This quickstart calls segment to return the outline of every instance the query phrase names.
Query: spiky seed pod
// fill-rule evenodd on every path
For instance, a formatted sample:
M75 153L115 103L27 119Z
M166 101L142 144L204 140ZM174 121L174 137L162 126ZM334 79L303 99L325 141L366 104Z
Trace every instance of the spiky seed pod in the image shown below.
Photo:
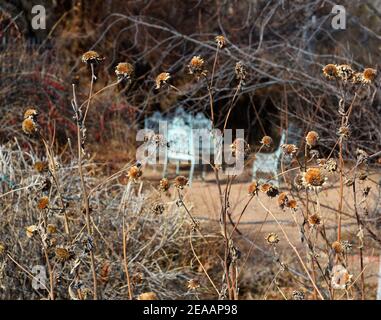
M281 209L284 209L285 206L287 206L289 200L288 199L287 193L285 192L281 192L283 193L280 193L277 200L278 204Z
M316 213L311 215L310 215L308 219L308 221L310 225L311 226L315 226L320 225L321 221L321 217L317 214Z
M334 251L339 254L343 252L343 249L344 251L342 244L338 241L336 241L332 243L332 246L331 246Z
M127 176L128 178L133 180L134 181L138 180L142 175L142 171L140 167L136 166L132 166L128 171Z
M198 78L203 77L201 76L206 76L207 72L208 71L204 69L204 65L205 63L203 58L199 56L193 56L189 64L188 65L189 74L194 75Z
M292 157L297 153L298 149L295 144L284 144L281 146L284 154L285 155L289 157Z
M246 79L247 73L246 69L242 61L240 61L236 63L235 67L235 71L236 77L239 82L244 84Z
M22 123L22 128L25 134L30 135L32 135L38 131L38 127L36 122L31 118L30 117L25 119L24 119Z
M324 173L321 169L322 168L310 168L305 172L303 174L303 183L305 187L322 187L326 180L326 177Z
M37 205L38 209L42 210L47 208L49 204L49 198L45 196L41 198L38 201Z
M337 77L343 81L344 82L350 81L355 74L355 72L352 68L351 66L345 64L337 66Z
M39 114L37 110L32 108L28 109L24 112L24 119L30 118L35 119L36 119Z
M377 74L377 70L372 68L367 68L363 71L362 76L362 81L364 84L368 84L372 83L375 79Z
M263 146L266 147L271 147L271 146L273 142L272 138L269 136L265 136L260 140L262 141L260 141Z
M199 287L200 289L200 284L198 280L196 279L191 279L187 281L187 287L189 290L193 290L194 291L198 289Z
M251 195L257 195L259 190L259 186L257 182L258 181L254 181L249 185L248 190L248 194Z
M164 192L167 192L169 190L170 186L169 180L166 178L162 178L159 183L159 189Z
M337 78L338 74L337 66L334 64L328 64L321 70L323 71L323 75L329 80L335 80L333 79Z

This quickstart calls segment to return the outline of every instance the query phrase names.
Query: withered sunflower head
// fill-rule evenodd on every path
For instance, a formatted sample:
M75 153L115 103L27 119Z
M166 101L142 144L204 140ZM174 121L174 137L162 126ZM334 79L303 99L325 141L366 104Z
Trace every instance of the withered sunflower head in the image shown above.
M269 183L265 183L260 185L260 191L264 193L268 196L272 198L276 197L279 193L279 191L277 187Z
M196 289L200 288L200 284L198 280L196 279L191 279L187 281L187 288L190 290L198 290Z
M267 147L271 147L271 146L273 142L272 138L269 136L265 136L260 140L262 141L260 141L263 146Z
M134 181L138 180L142 175L142 171L140 167L135 165L136 166L132 166L128 171L127 176L128 178L133 180Z
M33 108L31 108L27 109L24 113L24 119L30 118L35 119L39 114L37 110Z
M138 296L138 300L158 300L158 298L156 294L157 293L151 292L146 292L144 293L143 293Z
M315 188L318 187L322 187L326 180L326 177L322 169L317 167L315 168L311 168L307 169L307 171L303 173L303 183L305 187Z
M164 192L168 191L170 187L170 184L168 179L166 178L162 178L159 183L159 189Z
M42 210L47 208L49 204L49 198L46 196L41 197L38 201L37 204L38 209Z
M375 79L377 74L377 70L372 68L367 68L363 71L362 75L363 83L366 84L372 83Z
M295 155L297 153L298 149L296 145L292 144L284 144L281 146L284 154L285 155L289 157L291 157Z
M257 182L258 181L254 181L249 185L248 190L248 194L251 195L257 195L259 190L259 186Z
M207 72L208 71L204 69L204 65L205 63L203 58L199 56L193 56L189 64L188 65L189 74L194 75L198 78L203 77L201 76L206 76Z
M66 262L72 259L74 256L73 252L71 252L67 249L63 247L57 247L55 250L55 256L57 260L57 261L62 262Z
M308 219L308 221L310 225L311 226L315 226L320 225L321 221L321 217L317 214L316 213L311 215L310 215Z
M23 130L25 134L29 135L33 135L34 133L38 132L38 128L37 124L34 120L33 118L29 117L25 119L24 119L22 123L22 130Z
M351 80L355 74L355 72L352 68L352 67L346 64L341 65L337 66L337 74L338 78L344 82L351 81Z
M281 209L284 209L285 205L286 207L289 201L288 197L286 192L281 192L283 193L280 193L277 199L278 204Z

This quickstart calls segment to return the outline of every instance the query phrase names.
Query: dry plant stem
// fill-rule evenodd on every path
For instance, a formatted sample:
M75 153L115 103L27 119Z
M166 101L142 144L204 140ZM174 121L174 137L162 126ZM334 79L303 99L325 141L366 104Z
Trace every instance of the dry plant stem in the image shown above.
M77 120L77 140L78 162L78 170L80 178L81 184L82 199L85 210L86 226L87 232L89 236L92 235L90 217L89 198L88 198L86 186L83 173L82 162L82 147L80 123L81 119L78 119L78 115L76 112ZM95 264L93 250L90 250L90 261L92 273L93 281L93 296L94 300L98 300L97 289L97 280ZM73 84L73 91L74 97L73 97L75 105L77 106L75 92L75 87ZM91 88L92 89L94 78L92 75L91 82ZM91 90L90 90L89 96L91 97ZM92 68L92 74L93 72L93 66ZM83 121L81 125L84 125ZM89 106L88 104L87 110Z
M206 81L208 93L209 95L210 109L211 113L212 127L214 127L214 115L213 102L213 98L212 89L209 84L208 80L206 76L204 76Z
M123 215L123 222L122 220L123 226L123 255L124 267L126 275L127 281L128 290L129 298L131 301L133 298L132 289L131 285L129 272L128 267L127 248L128 237L128 233L126 232L125 219Z
M285 238L290 246L297 256L301 264L312 284L322 301L324 298L320 291L315 282L311 276L297 249L296 248L292 243L289 238L286 232L273 213L266 207L264 205L260 200L258 197L258 201L262 207L264 209L270 214L277 224L281 230Z
M196 253L192 243L192 233L190 233L190 239L189 239L192 252L193 252L194 256L200 265L203 271L207 277L209 281L212 285L219 297L220 295L220 293L213 281L209 275L207 271Z
M230 114L234 106L235 99L237 95L241 88L241 81L240 81L234 94L230 105L228 111L227 115L225 119L223 130L223 132L225 131Z
M50 298L51 300L55 300L54 291L54 276L53 272L49 259L47 251L45 247L44 248L44 253L46 261L46 262L48 269L49 276L50 290Z
M214 60L212 72L211 76L210 87L213 88L213 82L214 78L215 70L217 63L218 56L219 50L219 46L217 46L217 48Z
M363 269L364 271L363 251L363 245L361 242L359 248L360 257L360 261L361 279L361 296L362 300L365 300L365 279ZM357 225L360 233L361 227L361 223L357 207L356 187L356 170L355 172L355 176L353 184L353 188L354 204L354 209L356 217ZM362 239L359 240L362 242Z

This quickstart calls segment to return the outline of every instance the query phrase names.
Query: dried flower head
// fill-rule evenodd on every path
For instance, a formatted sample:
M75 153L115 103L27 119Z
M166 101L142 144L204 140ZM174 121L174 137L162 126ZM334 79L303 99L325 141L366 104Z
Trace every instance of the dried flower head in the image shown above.
M120 79L131 79L133 78L135 73L135 69L133 65L129 63L124 62L122 63L118 63L118 64L115 69L115 72L119 80Z
M284 155L291 157L295 155L297 153L298 149L295 144L284 144L280 147L282 147Z
M142 175L142 171L140 167L135 165L136 166L133 166L128 170L127 177L132 180L135 181L141 177Z
M339 254L343 252L343 249L344 251L342 244L338 241L334 241L336 242L333 242L331 246L334 251Z
M200 284L198 280L196 279L191 279L187 281L187 288L190 290L198 290L196 289L200 288Z
M47 208L49 204L49 198L46 196L43 197L38 200L38 201L37 205L38 209L42 210Z
M356 151L357 161L360 163L366 162L369 156L367 152L363 150L358 148Z
M305 187L315 188L323 186L326 180L326 176L321 168L310 168L305 172L303 174L303 183Z
M67 249L63 247L57 247L55 250L55 256L58 262L64 262L68 261L74 257L74 254Z
M279 238L277 234L275 233L270 233L265 237L265 241L266 240L268 244L273 245L277 244L279 242Z
M332 80L336 78L337 78L338 74L337 66L334 64L328 64L321 70L323 70L323 74L328 80Z
M337 66L337 77L343 81L344 82L350 81L353 77L355 75L355 71L348 65L345 64Z
M234 157L246 157L250 152L250 146L245 140L241 138L236 138L230 146L233 158Z
M260 191L264 193L266 193L266 195L272 198L277 196L279 193L279 191L277 187L272 185L273 184L267 183L265 183L260 186Z
M319 138L319 137L318 133L314 131L310 131L306 136L306 142L307 144L310 148L316 146L318 142Z
M47 233L49 234L53 234L57 233L57 228L56 226L52 224L48 224L47 227Z
M157 293L151 292L146 292L144 293L143 293L138 296L138 300L158 300L158 298L156 294Z
M305 298L305 296L303 292L302 291L294 290L292 293L293 300L304 300Z
M368 84L373 82L375 79L377 74L377 70L376 70L372 68L367 68L363 71L362 76L362 81L364 84Z
M159 89L167 84L171 77L169 72L163 72L158 75L155 80L156 86L156 87L154 88Z
M35 119L38 115L39 114L37 110L32 108L28 109L27 109L24 114L24 119L30 118Z
M35 162L33 166L36 171L40 173L47 171L48 167L48 163L46 162L38 161L36 162Z
M82 62L89 64L93 64L98 63L104 60L104 58L99 55L96 51L86 51L82 56Z
M340 265L335 265L332 270L331 275L331 284L333 289L342 290L346 289L347 287L351 282L353 275L350 275L346 268L344 266Z
M194 75L198 78L199 78L202 76L206 76L207 72L208 71L204 69L204 63L205 65L204 59L199 56L193 56L189 64L188 63L189 74Z
M282 210L285 206L287 206L289 200L288 199L287 193L285 192L281 192L283 193L280 193L277 200L278 204Z
M315 226L320 225L321 221L321 217L317 214L315 213L311 215L310 215L308 219L308 221L310 225L311 226Z
M346 126L341 126L338 131L338 135L343 138L346 139L348 139L350 135L350 131L349 126L345 125Z
M162 178L159 183L159 189L164 192L167 192L169 190L170 186L169 180L166 178Z
M287 203L286 204L287 207L293 210L296 210L297 208L297 201L294 199L288 199Z
M326 171L330 173L336 172L337 170L337 163L335 159L331 158L327 159L329 160L323 159L318 159L317 161L320 167L324 169Z
M6 248L5 244L1 243L0 244L0 257L5 254L6 250Z
M36 122L35 122L33 118L29 117L29 118L24 119L22 123L22 128L25 134L30 135L31 135L37 132L38 131L38 127Z
M258 181L254 181L249 185L248 190L248 194L251 195L257 195L259 190L259 186L257 182Z
M239 82L244 83L246 79L247 72L245 67L242 61L240 61L236 63L235 67L235 71L236 77Z
M165 209L164 204L160 203L154 203L152 207L151 206L151 210L155 215L159 215L163 214L163 213Z
M26 228L26 234L28 238L32 238L36 233L37 235L38 227L35 225L31 225Z
M224 36L223 35L219 35L215 37L215 40L217 44L220 49L224 48L226 44L226 40Z
M262 141L260 141L263 146L266 147L270 147L272 145L273 141L271 137L269 136L265 136L260 140Z
M174 181L174 183L175 187L179 189L183 189L187 184L188 183L188 179L186 177L182 176L177 176Z

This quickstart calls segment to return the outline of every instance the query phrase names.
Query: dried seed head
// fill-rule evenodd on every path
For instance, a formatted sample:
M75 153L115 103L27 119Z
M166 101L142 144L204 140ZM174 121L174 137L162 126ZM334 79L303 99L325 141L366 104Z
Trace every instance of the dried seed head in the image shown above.
M270 147L272 145L273 141L271 137L269 136L265 136L260 140L262 141L260 141L262 145L266 147Z
M368 84L373 82L375 79L377 74L377 70L376 70L372 68L367 68L363 71L362 76L362 81L364 84Z
M67 249L62 247L57 247L55 250L55 255L56 259L60 262L64 262L68 261L74 257L74 254Z
M30 118L35 119L38 115L39 114L37 110L32 108L28 109L27 109L24 114L24 119Z
M198 78L199 78L202 76L206 76L207 72L208 71L204 69L204 63L205 65L204 59L199 56L193 56L189 64L188 63L189 74L194 75Z
M156 85L156 87L154 88L159 89L163 86L167 85L167 83L170 79L171 78L170 73L164 72L165 73L161 73L156 77L155 81Z
M134 67L132 64L128 63L118 63L118 64L115 69L115 72L119 80L120 79L131 79L134 77L135 71Z
M336 172L337 170L337 163L335 159L331 158L327 159L329 160L323 159L318 159L317 161L320 167L324 169L326 171L330 173Z
M98 63L104 60L104 58L99 55L96 51L86 51L82 56L82 62L89 64L93 64Z
M341 126L338 131L338 135L341 137L346 139L349 138L350 134L350 131L349 126Z
M303 183L305 187L310 187L310 188L323 186L327 178L323 172L320 168L310 168L304 173L303 174Z
M284 144L280 147L282 147L284 155L291 157L295 155L297 153L298 149L295 144Z
M328 64L321 70L323 70L323 74L328 80L332 80L336 78L337 78L338 74L337 66L334 64Z
M318 142L319 138L319 137L318 133L314 131L310 131L306 136L306 142L307 144L310 148L316 146Z
M254 196L252 195L257 195L259 190L259 186L257 182L255 181L254 181L249 185L248 190L248 194Z
M226 44L226 40L224 36L223 35L219 35L215 37L215 40L217 44L220 49L224 48Z
M292 293L293 300L304 300L305 298L305 296L303 292L301 291L294 290Z
M265 183L260 186L260 191L264 193L266 193L266 195L272 198L277 196L279 193L279 191L277 187L272 185L269 183Z
M47 227L47 233L49 234L53 234L57 233L57 228L56 226L52 224L48 224Z
M41 198L38 201L37 205L38 209L42 210L47 208L49 204L49 198L45 196Z
M342 290L346 289L349 284L351 283L353 275L350 275L346 268L344 266L340 265L335 265L332 270L331 277L331 284L333 289Z
M151 208L151 210L154 214L159 215L163 214L163 213L165 209L164 204L160 203L155 203Z
M285 206L287 206L289 200L288 199L287 193L285 192L281 192L283 193L280 193L277 200L278 204L282 210Z
M268 244L273 245L277 244L279 242L279 238L277 234L275 233L270 233L265 237L265 241L266 240Z
M32 238L36 233L37 235L38 227L35 225L31 225L26 228L26 234L28 238Z
M134 182L142 176L142 171L140 167L136 166L132 166L128 171L127 176L128 178L133 180Z
M287 207L291 209L296 210L297 208L297 201L293 199L289 199L286 204Z
M182 176L177 176L174 181L174 183L175 187L179 189L183 189L187 184L188 183L188 179L186 177Z
M317 214L316 213L311 215L310 215L308 219L308 221L310 225L311 226L315 226L320 225L321 221L321 217Z
M200 284L198 280L196 279L191 279L187 281L187 288L190 290L198 290L196 289L200 288Z
M159 185L159 189L164 192L167 192L169 190L170 186L169 180L166 178L162 178L160 181Z
M236 77L238 81L244 83L246 79L247 72L245 67L243 63L243 62L240 61L236 63L235 67L235 71Z
M35 170L40 173L47 171L48 167L48 163L46 162L38 161L34 163L34 166L33 164Z
M30 135L31 135L37 132L38 131L38 127L36 122L31 118L30 117L25 119L24 119L22 123L22 128L25 134Z
M343 252L343 249L344 251L342 244L338 241L336 241L332 243L332 248L335 252L339 254Z
M151 292L146 292L144 293L143 293L138 296L138 300L158 300L158 298L156 294L157 293Z
M0 257L6 253L6 248L5 244L1 243L0 244Z
M353 77L355 74L354 70L348 65L345 64L337 66L337 77L343 81L344 82L350 81Z
M234 141L230 146L233 158L234 157L241 157L239 156L246 157L250 152L250 146L245 140L241 138L238 138L234 140Z

